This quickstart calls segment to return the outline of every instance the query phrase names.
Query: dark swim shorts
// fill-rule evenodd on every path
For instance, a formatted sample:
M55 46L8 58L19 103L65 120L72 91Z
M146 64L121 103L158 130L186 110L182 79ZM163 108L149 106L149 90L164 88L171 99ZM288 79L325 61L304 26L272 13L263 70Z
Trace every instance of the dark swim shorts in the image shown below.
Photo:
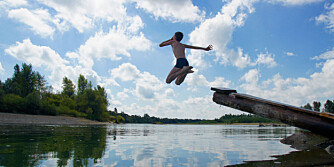
M182 70L183 66L189 66L189 64L187 60L188 59L183 58L179 58L178 57L177 62L175 66L177 68L181 68Z

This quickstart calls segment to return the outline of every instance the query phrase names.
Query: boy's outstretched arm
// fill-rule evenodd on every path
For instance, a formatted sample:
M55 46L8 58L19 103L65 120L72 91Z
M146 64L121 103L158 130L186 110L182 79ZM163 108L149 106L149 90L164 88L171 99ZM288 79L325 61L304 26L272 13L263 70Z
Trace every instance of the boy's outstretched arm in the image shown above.
M171 45L171 42L173 39L174 38L167 40L159 44L160 47L167 46L167 45Z
M205 48L196 46L188 45L184 44L185 48L194 49L199 49L207 51L209 51L213 49L213 47L214 46L210 45L209 46Z

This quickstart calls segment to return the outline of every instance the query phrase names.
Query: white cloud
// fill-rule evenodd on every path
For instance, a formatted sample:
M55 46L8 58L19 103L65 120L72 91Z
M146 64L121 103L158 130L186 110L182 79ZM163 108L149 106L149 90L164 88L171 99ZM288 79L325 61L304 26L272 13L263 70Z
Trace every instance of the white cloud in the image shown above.
M49 0L39 0L38 2L49 7L51 12L46 9L30 9L32 6L28 9L27 8L15 9L10 9L19 5L23 5L25 1L15 3L3 2L0 6L6 6L4 7L8 12L9 18L15 19L29 26L33 32L44 37L52 37L55 31L58 30L61 32L67 31L71 27L75 28L81 33L95 27L97 23L106 22L110 23L115 22L118 28L131 33L135 33L144 26L143 22L139 16L128 16L124 4L127 1L119 0L104 1L84 0L63 1Z
M196 90L196 88L201 87L229 87L231 83L231 81L227 80L224 79L226 78L220 77L215 77L215 80L211 82L207 80L205 76L200 74L196 71L195 72L188 75L187 76L185 83L191 87L190 90Z
M288 56L295 56L295 54L291 52L286 52L284 53Z
M82 74L88 79L94 83L92 84L96 84L100 79L96 72L89 69L83 68L79 66L74 67L70 66L68 61L63 59L60 55L49 47L45 46L41 46L35 45L29 39L25 39L22 43L17 41L16 45L13 45L5 50L5 53L19 60L33 65L33 67L43 67L52 72L49 78L51 83L57 91L61 90L62 78L65 76L69 77L75 84L79 75Z
M11 18L16 19L21 22L30 26L31 30L35 32L37 34L42 36L43 37L52 37L54 32L55 32L55 29L49 25L53 21L50 15L47 10L39 9L31 11L27 10L29 9L22 8L20 9L9 10L8 17Z
M94 25L94 21L99 19L106 20L109 22L122 20L126 15L126 9L123 5L124 1L122 0L97 1L91 0L74 0L68 1L46 0L40 0L40 2L54 9L57 13L55 17L65 21L70 24L80 32L84 32L84 31L93 27Z
M157 77L147 72L140 72L136 66L130 63L124 63L118 67L113 69L110 71L110 75L113 81L117 82L114 80L119 79L124 82L132 81L136 86L135 90L131 91L133 93L132 94L136 95L139 99L146 100L157 100L160 98L167 97L165 96L170 96L172 92L169 90L170 91L165 91L166 84L158 79ZM120 86L119 82L118 84L113 84L119 86Z
M274 3L282 3L284 5L288 6L299 5L303 5L313 3L321 2L324 0L270 0L267 2Z
M230 87L232 82L229 80L225 80L225 78L223 77L216 77L214 81L210 83L210 86L213 87L223 87L228 88Z
M228 1L228 3L222 7L221 11L215 17L208 19L201 23L194 31L190 33L190 42L195 45L204 46L211 44L214 46L214 50L216 54L216 61L218 61L222 64L226 64L231 63L239 68L244 68L248 65L251 65L250 58L247 54L243 54L241 47L236 51L228 48L227 45L231 40L234 29L243 25L248 13L254 12L253 4L258 0L245 0L243 1L239 0L234 1ZM197 56L199 52L191 52L190 58L201 57L195 61L196 65L207 64L209 63L203 62L202 56Z
M193 72L195 73L189 74L188 74L184 82L188 84L189 86L194 87L203 86L207 86L209 85L209 81L207 81L207 79L203 76L205 75L198 74L198 71ZM191 89L193 89L192 87Z
M4 74L5 71L3 67L2 66L1 61L0 64L0 74Z
M320 100L331 99L334 95L334 78L332 77L334 74L334 59L329 59L323 64L322 71L311 74L308 78L299 77L301 78L288 78L284 79L280 74L277 74L270 79L265 81L259 82L259 71L254 69L251 70L242 77L246 82L240 86L243 89L249 94L272 100L275 100L286 103L299 106L315 100Z
M112 102L112 105L117 105L118 109L132 115L142 115L146 113L152 116L160 117L179 118L199 118L208 119L217 118L226 113L235 113L239 114L240 112L224 108L219 110L219 106L212 102L211 92L207 92L204 96L196 97L194 94L188 97L184 100L180 100L180 97L175 97L174 89L180 89L173 86L169 85L160 80L155 76L145 71L141 71L134 65L130 63L125 63L110 71L110 79L119 81L119 87L133 83L136 86L132 88L124 88L123 91L117 93L117 99L111 100L116 102ZM221 77L216 77L211 83L202 75L195 74L189 74L185 82L190 86L197 88L198 87L203 86L207 87L212 85L228 87L231 82ZM197 78L201 83L194 81ZM124 81L129 83L120 83Z
M163 82L161 81L155 76L147 72L144 72L140 74L139 78L135 81L136 87L136 93L138 97L141 97L145 99L156 99L162 96L165 97L166 95L164 91L164 89L167 85Z
M259 71L256 69L252 69L250 70L244 75L243 75L241 79L246 81L248 83L257 83L259 79L260 75L259 77Z
M138 35L134 35L128 34L122 30L113 27L108 33L98 32L92 37L87 40L84 45L81 45L77 52L69 52L65 55L70 58L77 58L79 63L87 68L92 68L94 64L94 59L98 59L106 58L115 61L122 59L121 55L125 56L130 57L129 51L132 50L144 51L150 49L152 43L147 39L145 37L143 33L141 33Z
M230 110L226 110L222 111L219 106L212 102L211 94L204 97L195 97L193 95L185 100L175 100L179 97L175 97L173 86L166 84L155 76L147 72L142 72L134 65L130 63L125 63L112 70L110 78L127 82L131 82L135 84L135 88L125 89L121 92L116 93L119 100L117 104L112 102L113 105L120 105L116 108L130 114L139 115L146 113L152 116L162 117L179 118L217 118L224 114L234 112ZM196 75L206 84L209 84L204 86L215 85L224 85L228 87L231 81L226 81L224 78L218 77L212 82L208 82L204 76L200 75ZM192 81L186 81L188 85ZM125 85L120 83L119 86ZM131 103L129 102L129 98L131 99ZM192 73L188 76L194 75Z
M131 92L129 91L131 90L124 88L122 92L118 92L117 95L118 99L125 100L129 98L129 95L127 95Z
M263 53L265 54L262 53L258 55L258 58L255 63L259 65L262 64L267 65L269 67L275 67L277 64L274 59L274 55L270 53L266 52L268 53Z
M145 10L146 12L151 13L157 18L160 17L164 19L168 20L172 22L198 22L202 20L205 14L205 12L201 12L196 5L195 7L190 0L167 0L169 1L163 0L131 0L137 3L137 8L141 8Z
M317 17L315 17L316 22L319 23L324 23L326 26L326 28L333 32L334 30L334 3L330 4L329 3L325 5L325 9L326 11L325 13L320 15Z
M53 64L51 63L62 64L68 64L69 62L61 58L58 53L57 53L49 47L45 46L40 46L32 44L32 42L28 39L24 39L22 43L20 42L16 42L16 45L11 46L7 49L4 51L8 54L19 60L30 63L33 63L34 66L40 67L43 65L51 65L48 67L52 68Z
M28 4L29 3L25 0L2 0L4 1L0 1L0 8L3 7L3 8L16 7L24 6Z
M115 79L117 78L121 80L122 81L130 81L134 80L138 78L140 74L140 72L135 65L134 65L130 63L125 63L116 68L112 69L111 72L111 77Z
M314 60L327 59L333 59L334 57L334 47L332 51L330 51L326 52L320 55L321 56L316 56L310 59Z

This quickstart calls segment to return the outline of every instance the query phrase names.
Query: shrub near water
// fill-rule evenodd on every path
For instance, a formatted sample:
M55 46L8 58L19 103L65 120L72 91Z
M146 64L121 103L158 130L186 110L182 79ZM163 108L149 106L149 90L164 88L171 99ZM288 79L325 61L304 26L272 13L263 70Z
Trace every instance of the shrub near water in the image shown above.
M115 119L115 117L110 116L107 111L108 102L107 100L107 96L103 87L98 86L94 88L91 83L82 75L79 76L78 81L78 89L76 90L75 86L71 80L66 77L63 78L63 89L61 93L52 93L52 86L46 86L46 79L37 72L33 71L31 65L23 64L21 69L17 64L14 68L14 73L12 78L8 78L3 84L0 80L0 112L50 115L64 115L78 117L83 117L94 120L103 121L110 121Z

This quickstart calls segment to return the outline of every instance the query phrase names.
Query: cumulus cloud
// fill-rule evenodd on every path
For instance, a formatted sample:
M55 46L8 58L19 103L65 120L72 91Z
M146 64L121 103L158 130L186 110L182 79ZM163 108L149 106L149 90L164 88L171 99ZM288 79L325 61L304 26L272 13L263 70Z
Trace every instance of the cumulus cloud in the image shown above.
M205 76L200 74L196 71L193 73L188 75L185 81L186 84L190 86L189 90L196 90L197 87L228 87L231 85L231 81L229 80L227 80L223 77L215 77L215 80L211 82L207 80Z
M212 87L223 87L227 88L231 86L232 82L229 80L227 80L223 77L216 77L214 81L209 84L211 88Z
M126 16L126 9L123 4L125 2L122 0L98 1L90 0L76 0L68 1L46 0L40 0L39 2L55 10L58 13L54 16L65 21L75 28L80 32L82 32L93 27L94 25L94 21L100 19L106 20L109 22L121 20Z
M253 4L258 0L246 0L244 1L228 1L228 3L222 7L221 11L217 13L215 17L207 19L198 26L194 31L190 33L190 42L195 45L204 46L211 44L214 46L214 50L216 54L216 61L222 64L226 64L231 63L235 66L241 68L245 68L246 66L251 64L250 58L247 54L243 54L243 50L238 47L237 51L228 48L227 45L231 40L234 29L243 25L248 14L254 12ZM199 52L191 51L191 55L189 57L196 60L194 65L208 64L202 58L203 56L199 55Z
M334 78L332 77L334 74L334 59L329 59L323 64L321 72L316 72L312 74L306 78L302 77L298 78L284 78L279 74L274 75L272 78L261 82L259 82L260 73L257 69L253 69L246 73L242 78L246 82L240 86L243 89L248 93L253 95L290 104L299 106L305 104L314 100L320 100L331 99L334 95L334 91L333 87L334 83Z
M317 23L321 23L325 24L326 28L333 32L334 30L334 3L330 4L329 3L325 5L325 8L326 12L316 17L315 18L315 19Z
M332 51L330 51L326 52L320 55L321 56L316 56L311 59L314 60L326 59L324 60L329 59L333 59L334 57L334 47Z
M134 65L130 63L126 63L122 64L118 67L111 70L110 73L111 80L112 80L117 83L112 85L121 86L120 84L115 81L119 79L124 82L128 82L130 81L135 84L135 89L131 91L133 95L134 95L140 99L149 100L156 100L160 97L164 97L169 96L173 93L169 90L170 91L165 91L166 84L158 79L157 77L147 72L142 72Z
M242 76L241 80L244 80L248 83L253 83L253 84L258 82L259 78L259 71L256 69L252 69L250 70L246 73L246 74Z
M129 95L127 95L131 92L129 91L131 90L124 88L122 92L118 92L117 95L118 99L125 100L129 98Z
M267 2L274 3L280 3L287 6L299 5L303 5L313 3L321 2L324 0L270 0Z
M33 32L44 37L52 37L54 32L55 32L55 30L52 26L48 25L53 22L52 18L47 10L39 9L31 11L27 9L23 8L19 8L21 9L17 9L11 10L9 11L8 16L10 18L15 19L29 26Z
M33 32L43 37L52 37L56 30L63 32L69 30L70 26L82 33L87 30L94 28L96 24L101 22L116 23L118 28L131 33L135 33L144 26L143 22L139 16L128 16L124 4L127 1L121 0L102 1L86 0L60 1L52 0L40 0L39 3L48 7L51 11L44 9L33 9L33 7L16 9L15 7L26 4L28 2L16 0L16 1L0 2L0 7L2 6L8 13L9 18L15 19L29 26Z
M171 0L167 1L163 0L131 0L137 4L137 8L141 8L145 10L146 12L151 13L157 18L161 17L160 18L168 20L172 22L197 22L201 21L204 17L205 16L205 12L199 10L198 6L194 6L190 0Z
M3 0L1 1L0 2L0 10L2 7L2 11L6 11L11 8L16 8L24 6L27 6L28 4L29 3L25 0Z
M52 84L57 91L61 90L61 85L62 79L65 75L75 82L80 74L84 74L86 78L90 80L95 84L100 80L100 78L95 71L89 69L83 68L80 66L73 67L69 65L69 61L62 58L59 54L49 47L45 46L39 46L32 43L30 39L26 39L21 42L17 42L15 46L14 44L5 50L5 53L13 57L26 63L32 64L35 67L42 67L52 72L49 78Z
M66 56L73 59L77 58L79 63L87 68L92 68L94 64L94 59L98 59L106 58L115 61L122 59L121 55L128 57L130 57L129 51L132 50L144 51L150 49L152 43L147 39L145 37L143 33L139 33L138 35L134 35L128 34L122 30L113 27L108 33L100 32L97 33L86 41L85 44L81 45L77 52L67 52Z
M52 68L53 63L59 62L57 63L62 64L68 64L69 62L61 58L60 55L50 48L51 47L43 46L33 45L30 39L26 39L22 41L24 42L16 42L16 45L11 46L7 49L5 51L6 53L19 60L21 60L25 62L33 63L34 66L40 67L43 65L51 65L48 67Z
M123 91L117 93L118 101L120 103L111 103L114 105L118 105L117 108L130 114L141 115L145 113L159 117L182 118L208 118L219 117L224 114L234 112L230 110L222 111L217 104L212 103L211 95L206 95L203 97L197 97L193 96L183 100L176 100L177 98L174 93L174 89L160 80L155 76L145 71L141 71L134 65L130 63L125 63L110 71L110 78L121 82L132 82L136 86L133 88L124 88ZM214 81L210 82L203 76L201 74L200 77L205 84L213 85L228 86L230 82L221 77L217 77ZM129 105L128 102L130 97L133 102ZM118 85L121 87L126 83L119 83ZM128 103L123 105L122 101L126 101ZM186 81L187 85L192 81ZM193 84L197 84L194 81ZM186 111L192 111L190 112L184 112Z
M278 64L275 61L274 56L273 54L266 52L268 53L263 53L259 54L257 59L255 63L259 65L262 64L267 65L269 67L274 67Z
M288 56L295 56L295 54L291 52L286 52L284 53Z
M135 65L134 65L130 63L125 63L116 68L112 69L111 72L111 77L116 79L117 78L121 80L122 81L130 81L134 80L138 78L140 74L140 72Z
M5 71L3 67L2 66L1 61L0 64L0 74L4 74Z
M207 86L209 85L209 81L206 79L204 75L198 74L198 73L196 70L194 73L187 75L187 76L184 82L188 84L188 85L192 87L191 89L195 88L193 87L203 86Z

